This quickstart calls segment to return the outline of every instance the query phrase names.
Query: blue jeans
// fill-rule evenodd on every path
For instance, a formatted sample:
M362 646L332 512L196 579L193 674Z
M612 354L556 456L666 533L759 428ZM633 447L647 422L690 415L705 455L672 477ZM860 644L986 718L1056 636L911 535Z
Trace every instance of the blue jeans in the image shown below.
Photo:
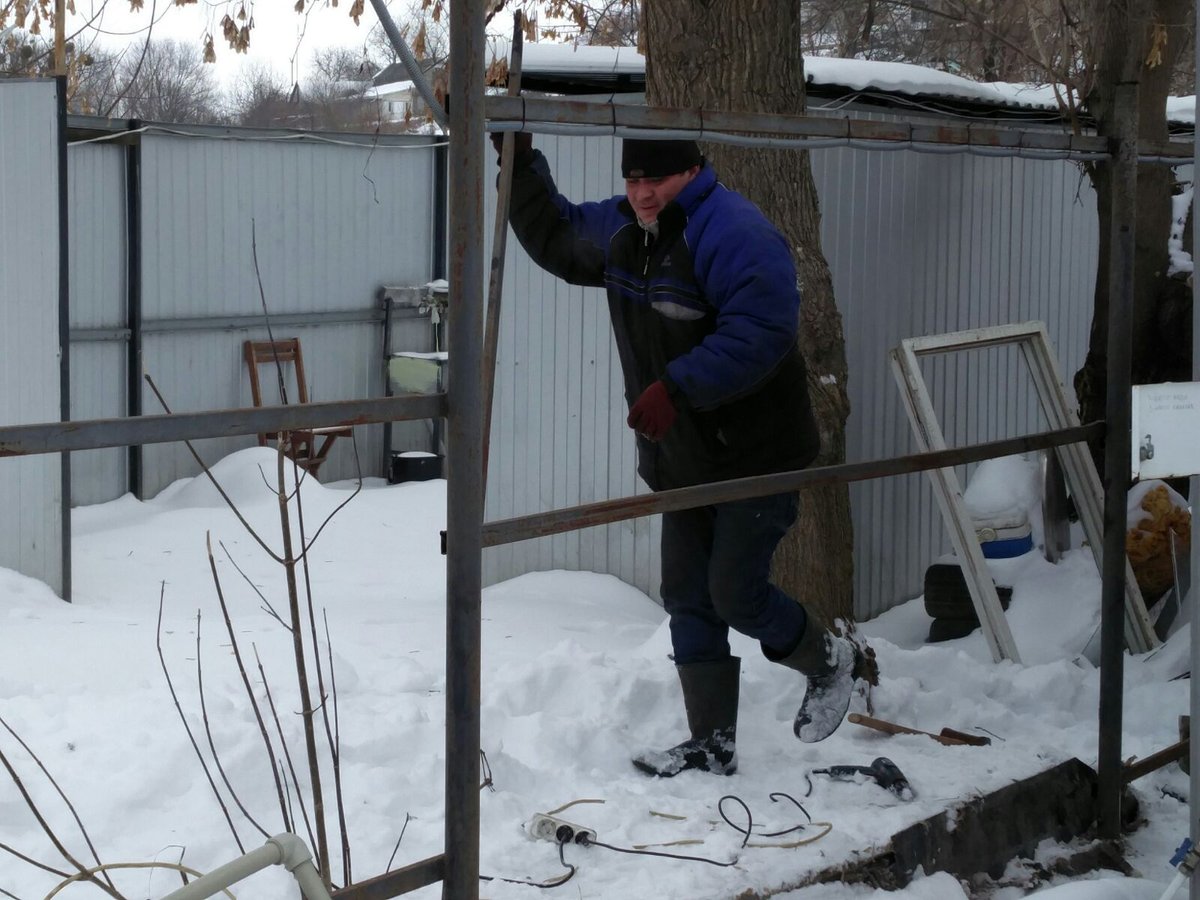
M795 647L806 627L805 609L768 580L771 559L777 545L797 516L797 493L787 493L663 514L661 553L663 574L661 594L668 616L676 665L713 661L729 658L728 628L732 628L755 639L776 654L787 654Z

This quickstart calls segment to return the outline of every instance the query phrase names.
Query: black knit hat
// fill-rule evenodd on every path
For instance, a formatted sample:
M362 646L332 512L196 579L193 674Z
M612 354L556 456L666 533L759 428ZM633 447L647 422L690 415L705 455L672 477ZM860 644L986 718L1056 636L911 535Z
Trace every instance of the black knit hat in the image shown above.
M621 169L623 178L653 178L678 174L702 163L702 157L696 141L686 140L649 140L623 139Z

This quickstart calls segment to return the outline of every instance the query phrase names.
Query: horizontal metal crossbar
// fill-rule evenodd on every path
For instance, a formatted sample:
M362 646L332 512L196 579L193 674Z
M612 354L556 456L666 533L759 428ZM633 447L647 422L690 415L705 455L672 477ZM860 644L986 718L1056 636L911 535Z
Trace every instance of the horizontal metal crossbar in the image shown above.
M984 150L1015 155L1050 155L1075 158L1103 158L1112 155L1108 138L1044 129L1024 129L1004 126L944 125L873 121L843 117L771 114L705 110L660 108L614 103L497 96L485 98L485 115L492 130L511 130L515 126L530 131L550 130L549 126L576 125L591 133L618 133L629 130L666 130L702 140L741 136L744 143L756 142L745 135L762 135L760 142L769 144L772 138L821 139L885 148L889 145L922 145ZM1138 155L1157 161L1187 163L1194 157L1192 143L1139 142Z
M1105 429L1103 421L1089 424L968 446L893 458L835 465L699 485L632 497L589 504L485 523L482 528L483 547L490 547L666 512L831 484L857 481L929 470L1097 439L1103 436Z
M386 900L444 880L445 864L445 856L442 854L346 887L332 893L333 900Z
M205 438L260 434L337 425L356 425L444 417L447 409L445 393L409 394L380 398L218 410L212 411L5 426L0 426L0 457L131 446Z

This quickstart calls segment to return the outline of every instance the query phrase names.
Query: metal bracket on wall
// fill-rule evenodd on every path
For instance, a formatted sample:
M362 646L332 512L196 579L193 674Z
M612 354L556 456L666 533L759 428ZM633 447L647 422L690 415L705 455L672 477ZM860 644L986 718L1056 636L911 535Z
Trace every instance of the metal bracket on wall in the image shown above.
M1054 431L1080 425L1068 402L1043 323L1031 322L906 339L891 353L893 369L918 446L923 451L948 449L917 359L922 356L1016 344L1029 368L1042 410ZM994 660L1021 661L964 502L957 475L953 467L928 471L935 495L963 569L971 598ZM1103 535L1103 489L1092 458L1083 442L1055 448L1097 568L1102 571ZM1126 569L1125 639L1130 650L1138 654L1159 645L1133 573L1127 562Z

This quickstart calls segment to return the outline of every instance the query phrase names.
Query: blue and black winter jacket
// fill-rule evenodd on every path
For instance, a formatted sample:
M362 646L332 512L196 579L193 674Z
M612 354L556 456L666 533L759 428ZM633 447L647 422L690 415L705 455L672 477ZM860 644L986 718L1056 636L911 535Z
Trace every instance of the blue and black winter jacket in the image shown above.
M509 220L523 247L541 267L572 284L605 287L629 405L655 380L664 380L680 415L664 439L656 444L638 436L639 475L655 490L805 467L816 457L819 441L810 406L804 362L796 343L800 299L791 254L785 239L750 201L721 185L707 164L659 216L657 238L641 227L625 197L575 204L558 194L544 156L536 150L516 163Z

